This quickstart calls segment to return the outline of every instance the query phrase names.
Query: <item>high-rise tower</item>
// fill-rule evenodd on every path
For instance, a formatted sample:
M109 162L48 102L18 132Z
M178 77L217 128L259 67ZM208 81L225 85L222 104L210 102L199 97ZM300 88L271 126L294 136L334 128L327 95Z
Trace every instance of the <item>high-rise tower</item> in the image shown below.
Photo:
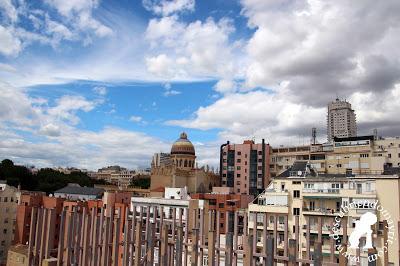
M346 101L342 101L337 97L336 101L329 103L328 107L327 128L327 136L329 142L333 141L334 137L353 137L357 136L356 116L354 111L351 107L350 103Z

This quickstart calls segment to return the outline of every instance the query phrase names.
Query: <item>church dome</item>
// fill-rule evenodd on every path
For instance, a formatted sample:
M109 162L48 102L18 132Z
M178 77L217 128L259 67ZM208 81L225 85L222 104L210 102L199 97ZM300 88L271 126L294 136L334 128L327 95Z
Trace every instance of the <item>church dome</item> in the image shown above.
M180 138L176 140L172 146L171 151L171 155L177 154L188 155L195 155L195 150L193 144L188 140L187 135L184 131L180 134Z

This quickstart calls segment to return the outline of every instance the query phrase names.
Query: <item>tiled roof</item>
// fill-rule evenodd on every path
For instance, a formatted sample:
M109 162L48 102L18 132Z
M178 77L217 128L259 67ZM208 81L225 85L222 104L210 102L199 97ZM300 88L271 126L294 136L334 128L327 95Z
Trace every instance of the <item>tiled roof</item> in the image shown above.
M82 187L78 185L75 184L73 185L70 184L65 187L56 191L55 192L55 193L66 194L88 195L101 195L104 191L105 190L101 188L89 187Z

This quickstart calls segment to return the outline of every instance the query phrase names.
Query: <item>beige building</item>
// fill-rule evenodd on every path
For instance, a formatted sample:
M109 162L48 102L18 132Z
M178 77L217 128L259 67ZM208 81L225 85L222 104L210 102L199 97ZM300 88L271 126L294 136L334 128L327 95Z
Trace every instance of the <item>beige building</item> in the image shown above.
M7 252L12 243L14 236L16 221L16 215L17 205L20 197L20 193L17 188L8 185L3 182L0 185L0 208L1 212L0 217L0 265L6 263L7 259Z
M16 244L18 245L12 246L10 247L8 251L7 264L5 265L10 266L29 266L28 257L28 249L26 245Z
M332 142L335 137L343 138L344 137L353 137L357 136L356 116L354 111L351 107L350 103L346 101L342 101L337 98L336 101L329 103L328 107L327 124L327 130L328 142Z
M194 146L188 139L186 133L182 133L179 138L172 146L170 156L171 164L158 166L153 165L151 171L151 190L168 187L177 188L187 187L189 193L210 192L214 186L219 186L219 176L212 172L204 168L200 168L196 167L195 159L196 159Z
M297 163L287 171L292 173L288 176L275 178L270 185L249 207L249 229L252 234L256 220L258 245L262 247L262 228L267 227L269 235L273 235L273 228L277 227L277 247L278 253L285 248L285 239L296 239L295 224L296 215L299 220L300 230L299 234L301 253L302 258L307 258L307 250L313 259L313 247L315 242L320 241L322 245L323 262L333 261L338 262L339 254L334 245L344 242L344 225L339 227L338 241L334 240L332 235L336 217L347 226L347 237L353 232L357 220L368 211L378 216L378 222L373 225L372 241L378 252L383 250L384 240L384 220L388 221L389 225L392 229L388 231L388 238L393 241L388 242L388 265L399 265L399 253L400 249L398 239L400 215L400 180L398 175L360 175L348 177L341 175L327 177L319 175L306 163ZM366 250L360 249L360 265L367 265L368 255ZM365 237L360 237L360 246L364 246L366 241ZM357 256L356 251L348 248L349 255ZM384 211L372 205L377 202L383 207ZM379 258L377 265L383 265L384 256ZM267 225L264 225L263 214L267 213ZM343 207L347 207L349 211L344 211ZM342 211L343 219L339 216ZM349 266L356 264L349 262ZM287 227L287 236L284 232Z
M360 137L336 138L333 143L308 145L307 146L287 147L273 148L271 156L270 168L272 176L277 176L289 168L296 161L309 161L313 167L321 174L382 174L386 167L400 167L400 138L377 138L373 136L358 136Z
M228 142L221 146L220 155L220 173L222 186L231 187L234 189L234 193L248 195L258 195L268 184L270 180L270 170L269 166L270 156L270 146L262 139L262 143L256 143L252 140L246 140L240 144L232 144Z

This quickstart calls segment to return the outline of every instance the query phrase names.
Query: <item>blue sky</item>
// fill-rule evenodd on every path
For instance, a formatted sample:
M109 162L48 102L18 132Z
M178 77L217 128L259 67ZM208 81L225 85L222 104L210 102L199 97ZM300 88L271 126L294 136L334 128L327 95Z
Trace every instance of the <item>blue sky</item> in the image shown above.
M12 159L20 163L41 166L73 166L95 169L104 165L119 164L130 168L147 167L154 152L167 151L181 131L186 131L195 144L199 165L209 164L217 167L219 145L225 141L241 142L252 137L258 141L265 138L272 146L308 144L311 127L317 127L320 143L326 140L326 104L337 96L348 99L356 110L360 134L367 134L375 127L385 136L400 135L395 111L400 93L399 79L400 75L398 43L398 12L388 14L386 10L400 10L398 1L389 1L375 5L368 0L349 6L346 1L224 0L153 0L133 1L79 0L68 1L58 0L29 1L23 0L2 0L0 6L0 157Z

